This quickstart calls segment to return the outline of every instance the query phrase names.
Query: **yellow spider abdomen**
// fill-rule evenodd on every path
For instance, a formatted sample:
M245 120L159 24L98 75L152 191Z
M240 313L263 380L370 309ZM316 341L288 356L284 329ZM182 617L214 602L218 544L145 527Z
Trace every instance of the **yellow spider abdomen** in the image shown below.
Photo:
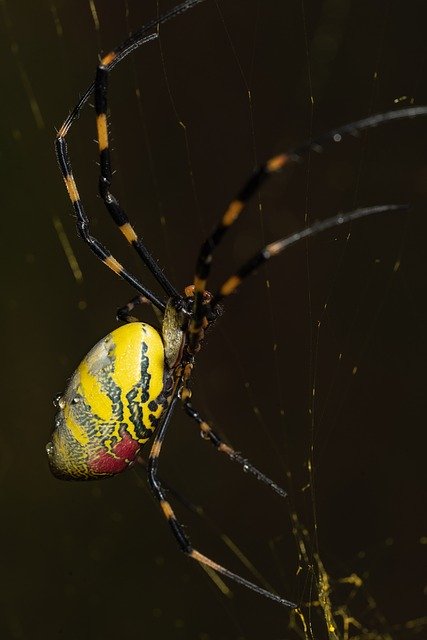
M89 479L118 473L126 468L135 458L140 448L150 437L166 404L164 350L162 339L156 330L148 324L135 322L116 329L95 345L82 361L71 378L63 395L58 401L58 408L52 440L47 446L51 469L56 476L66 479Z

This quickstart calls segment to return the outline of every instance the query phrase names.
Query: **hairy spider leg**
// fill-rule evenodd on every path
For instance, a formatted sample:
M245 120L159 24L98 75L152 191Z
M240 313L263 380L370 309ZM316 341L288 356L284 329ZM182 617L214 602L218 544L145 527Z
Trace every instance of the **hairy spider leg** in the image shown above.
M282 497L286 497L287 493L272 480L260 471L238 452L224 442L220 437L208 423L192 405L187 397L183 401L183 407L188 416L192 419L199 425L202 435L206 441L210 441L217 451L226 454L232 461L236 462L242 466L244 471L251 473L256 478L268 486Z
M302 160L304 155L311 151L321 152L324 146L333 142L340 142L344 136L349 135L355 136L362 131L388 122L405 119L427 114L427 107L422 106L401 109L374 115L339 127L306 142L292 150L274 156L265 163L259 166L228 206L214 230L202 244L196 264L194 281L195 291L195 301L192 321L190 325L191 338L190 342L192 349L196 349L202 330L204 311L203 298L211 268L214 250L220 243L230 226L238 219L246 204L272 174L279 172L289 163Z
M189 539L186 535L181 524L177 519L170 504L166 499L165 490L160 481L157 474L158 464L158 460L163 442L167 431L168 425L178 398L176 391L175 394L165 414L155 438L151 449L147 467L148 475L148 479L154 495L158 501L162 510L163 514L167 520L180 549L188 556L196 561L209 567L215 571L255 592L287 607L296 608L296 604L272 592L268 591L249 581L241 576L230 571L193 548Z
M111 52L107 65L109 70L113 68L122 60L140 46L157 38L158 32L148 34L148 32L153 30L168 21L178 16L183 14L206 0L185 0L185 1L158 17L150 21L133 33ZM82 95L63 123L59 131L60 137L65 137L73 124L79 117L81 109L87 103L95 88L95 82L92 82L87 88Z
M260 266L271 258L279 254L290 246L295 244L302 240L313 236L325 230L333 228L354 220L376 214L397 211L401 212L409 209L409 205L397 205L392 204L365 208L360 208L348 213L339 214L321 221L317 221L310 226L267 245L253 256L231 276L226 280L223 283L214 295L211 304L213 308L218 305L220 301L234 292L245 278L252 274Z

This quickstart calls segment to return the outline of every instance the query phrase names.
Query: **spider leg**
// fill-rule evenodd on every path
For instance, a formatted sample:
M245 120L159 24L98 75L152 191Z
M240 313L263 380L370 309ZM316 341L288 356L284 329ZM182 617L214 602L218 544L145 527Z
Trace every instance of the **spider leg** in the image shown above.
M184 0L181 4L177 5L161 15L153 19L134 32L117 47L109 53L106 63L110 71L126 57L142 45L157 39L159 33L153 30L160 28L159 26L187 12L206 0ZM96 82L92 82L86 89L63 123L58 133L58 137L65 138L73 124L79 117L82 109L88 101L94 90Z
M203 300L212 263L213 252L220 243L231 225L236 222L247 203L260 188L266 180L274 174L279 172L287 165L297 161L301 161L306 154L311 151L321 152L327 144L340 142L344 136L356 136L362 131L392 121L427 115L427 106L420 106L395 110L375 115L347 124L308 141L296 148L274 156L265 163L259 166L228 206L214 230L202 244L196 264L194 281L195 291L195 298L193 316L190 326L190 345L193 351L200 340L200 335L203 322L204 310Z
M272 480L260 471L238 452L224 442L219 436L201 416L197 410L192 405L188 399L183 399L183 407L188 416L194 420L200 427L202 437L210 441L217 451L225 454L233 461L241 465L244 471L252 474L260 481L264 483L270 487L282 497L286 497L286 492Z
M164 302L148 289L132 274L128 271L112 256L111 252L94 237L90 234L89 221L81 200L74 178L65 138L62 134L60 129L55 142L55 147L58 161L69 196L73 206L76 217L76 222L78 231L82 239L86 242L93 253L108 267L128 283L160 310L164 312L165 306Z
M141 295L138 295L133 298L125 305L117 309L116 316L117 320L128 323L135 322L141 322L138 318L130 314L135 307L144 304L152 304L149 299ZM163 316L156 307L152 305L153 310L161 327L163 320Z
M169 298L179 296L178 292L169 281L132 226L126 213L110 190L113 174L111 164L107 119L107 110L108 76L111 71L108 66L108 62L114 55L114 51L103 57L97 68L95 83L95 104L100 162L99 192L108 212L128 242L132 245L147 267L164 290Z
M136 317L131 315L131 313L135 307L141 304L150 304L150 300L142 295L138 295L133 298L125 305L117 309L116 316L117 320L128 323L140 321Z
M222 299L228 296L236 290L243 280L254 272L260 266L268 260L280 253L290 246L297 243L302 240L316 235L322 231L336 227L356 219L365 217L373 214L397 211L401 212L409 209L408 205L384 205L365 208L360 208L348 213L340 214L312 224L312 225L281 239L267 245L253 256L247 262L222 284L213 297L211 303L213 309Z
M225 568L193 548L190 540L185 533L181 524L177 519L169 502L166 500L165 489L162 485L157 473L158 467L158 460L165 435L178 398L176 394L166 411L164 418L155 437L150 453L148 464L148 479L152 490L161 507L163 514L167 520L180 549L188 556L196 561L209 567L215 571L255 592L283 605L288 607L295 608L296 604L283 598L272 592L266 590Z
M162 479L160 477L159 481L168 494L170 495L190 512L196 515L204 521L209 527L211 531L215 533L242 564L251 572L254 577L260 581L267 590L274 591L274 589L260 572L256 568L248 558L237 545L208 515L200 504L196 504L191 501L184 495ZM140 453L136 459L139 465L147 472L147 462Z

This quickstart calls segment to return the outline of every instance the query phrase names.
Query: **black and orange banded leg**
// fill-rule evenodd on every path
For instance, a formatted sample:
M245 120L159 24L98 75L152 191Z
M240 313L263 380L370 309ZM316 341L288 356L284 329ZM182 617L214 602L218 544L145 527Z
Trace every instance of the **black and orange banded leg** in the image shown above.
M241 465L244 471L250 473L259 480L270 487L282 497L286 497L287 493L272 480L260 471L238 452L224 442L219 436L201 416L188 399L183 400L183 407L188 416L194 420L199 426L202 436L212 444L218 452L226 454L231 460Z
M149 299L151 303L163 312L165 308L165 303L156 296L139 281L134 275L129 272L114 258L109 250L90 234L89 224L89 220L84 209L73 175L67 147L66 141L60 130L55 141L55 147L58 161L69 196L73 206L76 217L76 222L79 234L83 240L87 243L92 251L103 263L120 277L126 281L137 291L142 295Z
M239 217L246 204L261 187L268 178L281 170L287 165L293 162L301 161L310 151L321 152L327 144L341 142L343 137L351 135L356 136L362 131L388 122L420 116L427 115L427 107L411 107L374 115L342 126L306 142L296 148L274 156L265 163L259 166L227 208L218 224L202 245L197 259L194 282L195 290L195 300L193 318L190 324L190 345L194 351L199 340L204 317L203 298L211 268L214 250L222 240L226 232Z
M408 205L392 204L357 209L351 212L340 214L314 223L310 226L267 245L253 256L229 278L222 284L212 298L211 305L213 309L226 297L235 292L245 278L249 276L268 260L279 254L292 245L297 243L302 240L316 235L325 230L340 226L353 220L375 214L397 211L401 212L409 210Z
M168 408L154 440L150 453L148 464L148 477L151 489L159 503L163 513L181 550L188 556L196 561L209 567L215 571L247 588L276 602L288 607L294 608L298 605L288 600L283 598L272 592L262 588L225 568L193 548L190 540L185 533L182 526L177 519L172 508L165 495L165 490L160 481L157 474L158 466L158 460L163 442L175 405L178 400L178 396L175 396Z
M190 325L190 346L194 349L199 341L204 317L203 301L211 268L214 250L220 243L227 231L238 218L247 203L271 174L280 170L291 158L285 154L281 154L272 158L266 163L258 168L253 174L243 188L230 203L217 226L203 244L200 250L196 265L194 283L194 294L195 298L193 316Z
M178 292L169 281L145 245L137 235L126 213L110 190L112 179L111 156L109 146L109 142L107 118L107 111L108 75L110 71L108 65L114 58L116 52L112 51L102 59L97 69L95 83L95 104L100 162L99 193L110 215L130 245L134 248L145 264L169 297L178 297Z

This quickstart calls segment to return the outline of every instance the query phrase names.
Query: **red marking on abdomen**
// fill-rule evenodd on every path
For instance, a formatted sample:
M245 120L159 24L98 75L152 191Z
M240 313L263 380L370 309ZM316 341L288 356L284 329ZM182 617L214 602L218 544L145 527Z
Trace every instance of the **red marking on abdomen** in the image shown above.
M96 455L89 464L90 470L95 474L105 474L112 475L117 474L125 470L130 463L134 460L140 448L140 444L132 438L129 434L125 432L122 437L111 449L111 451L103 450Z

